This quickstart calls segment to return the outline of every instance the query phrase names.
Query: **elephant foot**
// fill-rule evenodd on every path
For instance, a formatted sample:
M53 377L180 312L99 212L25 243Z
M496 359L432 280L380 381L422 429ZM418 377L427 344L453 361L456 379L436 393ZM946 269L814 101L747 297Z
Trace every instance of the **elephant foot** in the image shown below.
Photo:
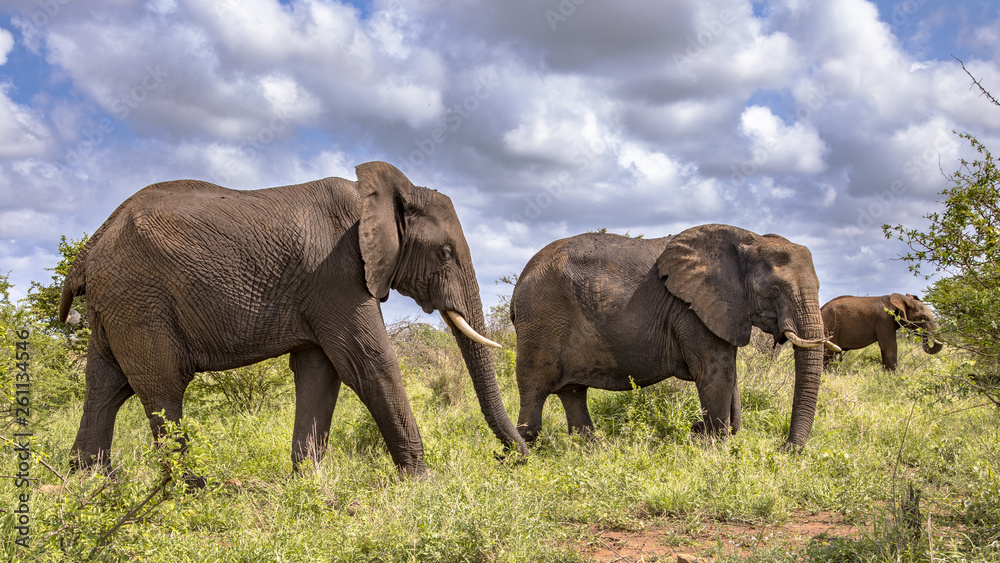
M112 467L109 459L104 455L94 456L81 456L72 456L69 463L70 467L69 473L72 474L79 472L86 472L91 471L96 474L105 476L106 478L113 479L118 475L118 467Z
M704 446L712 446L716 445L718 440L721 436L717 433L709 432L703 420L699 420L692 424L690 435L696 442Z
M703 420L699 420L692 424L691 433L694 434L702 435L706 434L706 429L705 424Z
M724 440L738 431L740 427L733 427L730 432L716 431L709 431L704 421L705 420L699 420L691 425L691 434L692 436L704 439L710 439L713 443L717 440Z
M189 491L205 489L208 483L206 478L190 473L186 473L183 477L184 488Z
M429 476L429 469L422 463L409 466L399 466L399 472L406 477L418 480L423 479Z
M784 453L795 455L801 454L804 448L804 445L789 441L787 441L780 447L780 451Z
M539 430L528 430L526 426L524 425L518 427L518 432L519 434L528 446L534 446L538 438L539 434Z

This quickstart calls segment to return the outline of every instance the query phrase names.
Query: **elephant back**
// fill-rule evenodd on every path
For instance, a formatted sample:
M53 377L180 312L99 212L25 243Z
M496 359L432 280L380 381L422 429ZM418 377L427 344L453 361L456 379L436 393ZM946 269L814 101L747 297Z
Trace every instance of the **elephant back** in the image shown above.
M604 318L611 312L623 308L636 288L646 280L666 242L666 238L650 239L626 237L607 233L587 233L555 241L542 249L529 261L519 278L512 297L511 317L515 324L537 314L549 314L556 304L563 310L576 310L588 317Z

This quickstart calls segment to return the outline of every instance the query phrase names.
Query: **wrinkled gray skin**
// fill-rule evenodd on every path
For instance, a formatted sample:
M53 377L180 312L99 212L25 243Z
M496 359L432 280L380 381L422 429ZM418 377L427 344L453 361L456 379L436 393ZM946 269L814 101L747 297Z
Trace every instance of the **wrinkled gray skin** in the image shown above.
M943 343L932 340L937 328L937 322L930 308L915 295L894 293L886 296L842 296L832 299L821 308L826 333L843 351L860 349L877 342L880 348L883 368L891 371L897 368L897 349L896 332L901 326L913 330L922 329L923 350L930 354L936 354L942 349ZM828 351L824 357L824 366L833 358L834 353Z
M512 297L511 314L517 333L517 377L520 393L519 433L533 441L540 430L543 404L549 394L557 394L564 405L570 432L587 432L593 428L586 401L587 389L630 390L633 381L642 387L673 377L695 382L704 416L691 430L722 435L740 428L741 409L736 370L736 350L749 342L752 325L775 336L778 342L786 341L785 331L791 330L801 339L818 340L824 336L818 301L819 284L809 250L776 235L761 235L727 225L702 225L667 238L635 239L609 234L585 234L553 242L534 256L521 274ZM813 422L822 365L822 349L796 347L794 401L788 446L801 447L806 441Z
M117 410L133 394L139 395L155 437L161 437L161 409L170 421L181 419L184 390L198 371L230 369L288 353L295 380L296 408L292 448L293 468L306 458L322 458L341 382L356 392L373 416L396 465L406 474L425 473L422 444L383 322L380 305L392 287L415 300L426 311L455 311L481 335L485 329L479 290L467 243L450 198L435 191L413 186L399 170L381 161L357 166L357 182L336 178L254 191L235 191L201 181L185 180L149 185L122 203L90 239L66 276L60 314L66 320L73 296L87 293L87 314L92 330L86 373L86 395L80 429L72 449L75 466L107 465ZM489 349L465 336L444 314L459 344L488 424L507 447L528 451L503 407Z

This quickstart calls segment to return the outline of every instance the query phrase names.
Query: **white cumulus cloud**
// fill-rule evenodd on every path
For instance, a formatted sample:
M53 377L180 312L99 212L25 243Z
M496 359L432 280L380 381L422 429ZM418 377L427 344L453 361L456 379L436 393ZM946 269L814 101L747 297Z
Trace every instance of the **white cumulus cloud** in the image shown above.
M13 34L8 30L0 28L0 65L6 64L9 54L12 50L15 44Z

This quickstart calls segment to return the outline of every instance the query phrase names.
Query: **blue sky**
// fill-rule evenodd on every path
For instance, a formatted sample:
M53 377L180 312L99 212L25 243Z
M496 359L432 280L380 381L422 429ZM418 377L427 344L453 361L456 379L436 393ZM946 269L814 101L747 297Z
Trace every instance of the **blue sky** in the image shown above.
M979 96L953 57L959 57L984 84L1000 93L1000 10L995 2L915 0L870 3L858 0L748 2L691 0L633 4L573 0L328 2L319 0L222 0L208 4L186 0L54 2L7 0L0 9L0 265L22 298L32 280L48 282L60 235L75 238L94 231L120 202L146 184L177 178L199 178L237 188L258 188L338 175L352 179L356 163L384 159L402 168L414 182L450 194L464 223L487 306L509 288L494 285L498 277L521 269L533 253L552 240L593 229L658 237L708 222L735 224L761 233L776 232L811 248L821 282L821 301L843 294L921 293L927 284L894 258L906 249L881 235L881 223L920 226L946 185L938 167L950 172L968 150L950 131L969 131L996 147L1000 112ZM395 294L386 305L386 318L418 314L413 302Z

